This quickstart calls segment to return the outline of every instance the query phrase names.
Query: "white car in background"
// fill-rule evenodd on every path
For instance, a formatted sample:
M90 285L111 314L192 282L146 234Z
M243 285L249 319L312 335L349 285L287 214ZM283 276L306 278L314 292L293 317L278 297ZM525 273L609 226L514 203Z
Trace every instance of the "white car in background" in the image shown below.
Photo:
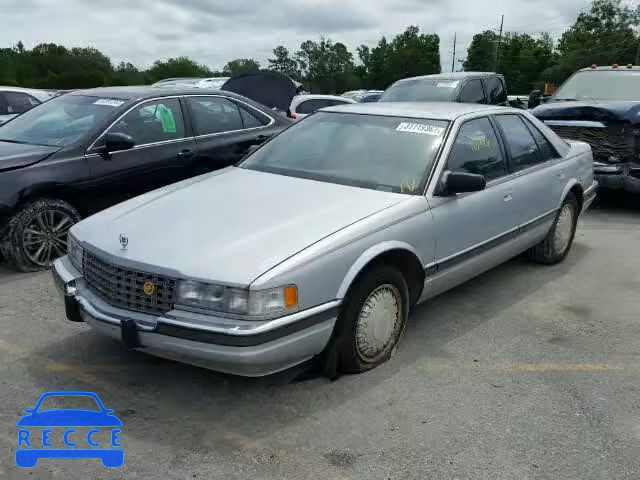
M0 86L0 125L40 104L52 98L52 94L43 90L15 87L4 87Z
M333 106L357 103L355 100L341 96L325 95L303 94L293 98L289 111L289 117L293 120L299 120L320 109Z

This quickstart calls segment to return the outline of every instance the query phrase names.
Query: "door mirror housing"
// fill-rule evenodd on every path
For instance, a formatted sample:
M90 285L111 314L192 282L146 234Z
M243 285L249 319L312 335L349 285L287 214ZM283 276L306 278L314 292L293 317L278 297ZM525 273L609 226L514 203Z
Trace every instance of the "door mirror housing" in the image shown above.
M542 100L543 94L541 90L534 90L529 93L528 107L530 109L532 109L536 107L540 104Z
M486 186L486 178L482 175L470 173L447 171L443 179L442 184L444 188L444 194L452 195L453 194L474 192L484 190Z
M135 146L135 141L133 137L124 133L116 132L107 133L104 138L105 142L104 149L106 153L123 150L129 150Z

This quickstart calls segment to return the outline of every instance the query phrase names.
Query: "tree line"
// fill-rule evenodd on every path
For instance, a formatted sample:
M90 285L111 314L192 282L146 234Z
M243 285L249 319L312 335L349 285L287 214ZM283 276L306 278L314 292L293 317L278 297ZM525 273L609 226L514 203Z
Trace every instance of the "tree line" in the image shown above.
M156 60L149 69L140 69L128 61L115 64L96 48L69 48L52 43L41 44L27 50L21 42L10 48L0 48L0 84L50 89L89 88L99 86L149 84L168 77L197 77L232 76L265 68L279 71L304 84L307 90L316 93L338 93L359 88L384 89L398 79L440 72L440 39L436 34L422 33L417 26L409 26L406 30L390 39L383 36L375 46L361 45L353 53L344 44L325 37L303 42L295 52L281 45L276 47L264 66L252 58L240 58L228 62L220 72L185 57ZM595 63L600 65L637 63L640 50L640 5L631 8L620 0L593 0L589 8L579 13L574 23L555 42L549 33L543 32L536 35L508 31L503 36L492 30L477 33L468 48L466 59L453 68L467 71L497 71L505 75L509 92L526 93L547 83L560 83L576 70Z

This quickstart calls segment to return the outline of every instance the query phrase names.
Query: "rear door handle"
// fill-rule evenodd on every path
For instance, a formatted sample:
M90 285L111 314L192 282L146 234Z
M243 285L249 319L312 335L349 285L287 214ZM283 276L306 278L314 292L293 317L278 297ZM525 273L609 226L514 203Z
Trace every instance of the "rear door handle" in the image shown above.
M503 198L504 202L510 202L512 199L512 189L508 189L504 191L504 195Z
M194 151L190 149L183 149L178 153L178 157L182 159L187 159L191 158L195 155L195 151Z
M557 176L559 180L564 180L565 178L565 172L564 170L560 170L560 171Z
M259 144L263 143L270 138L269 136L265 135L260 135L256 137L254 141L255 144Z

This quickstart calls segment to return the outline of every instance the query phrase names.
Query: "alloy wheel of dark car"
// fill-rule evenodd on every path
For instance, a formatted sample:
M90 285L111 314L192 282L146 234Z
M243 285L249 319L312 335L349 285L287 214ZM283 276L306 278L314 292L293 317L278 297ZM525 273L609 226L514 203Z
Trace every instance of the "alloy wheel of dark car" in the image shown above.
M67 237L69 229L81 219L78 211L66 202L59 200L42 199L27 205L20 211L10 218L1 238L3 255L11 267L20 271L35 271L50 268L54 260L66 254L67 248Z
M68 230L75 222L69 213L63 211L52 209L48 209L38 213L32 217L23 232L22 237L22 244L25 254L29 260L38 266L45 267L49 267L55 259L66 254Z

